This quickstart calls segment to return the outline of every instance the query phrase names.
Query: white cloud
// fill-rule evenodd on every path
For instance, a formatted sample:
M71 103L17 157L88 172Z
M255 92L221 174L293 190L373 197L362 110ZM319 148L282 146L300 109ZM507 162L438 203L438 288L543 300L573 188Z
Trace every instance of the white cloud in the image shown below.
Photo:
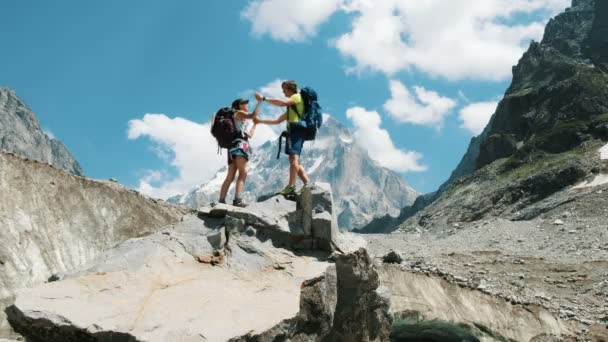
M380 71L389 75L414 67L424 72L452 80L468 79L503 80L510 77L511 66L517 62L531 39L538 40L542 37L544 25L548 18L568 6L570 0L358 0L350 0L345 9L357 15L353 20L351 31L340 36L332 43L345 56L353 59L355 63L351 69L360 72L366 70ZM541 10L543 19L514 24L512 18L519 13L535 13Z
M391 80L389 84L391 92L391 97L384 105L384 109L397 121L415 124L437 127L441 127L445 117L453 109L457 102L449 98L440 96L437 92L429 91L422 87L413 87L415 96L399 81L395 80Z
M280 0L255 0L249 2L248 6L241 13L242 17L251 22L253 33L259 35L269 34L273 39L281 41L302 41L316 34L318 26L327 20L340 6L343 0L310 0L302 1Z
M422 154L412 151L405 151L397 148L394 144L388 132L380 127L381 123L381 117L376 111L368 111L361 107L352 107L347 110L346 115L349 120L353 123L355 129L354 134L358 143L368 152L369 156L383 166L398 172L414 171L418 172L427 170L426 166L420 164L419 161L422 157Z
M128 139L136 139L147 136L154 144L152 150L164 161L177 170L177 175L172 177L164 170L148 170L145 176L140 179L138 189L142 192L154 197L165 199L175 195L184 193L191 188L208 180L226 163L226 151L221 155L217 154L217 142L210 132L210 123L201 124L179 117L171 118L163 114L145 114L143 118L129 121ZM276 138L276 134L267 127L259 126L251 144L257 146L268 140Z
M177 169L177 175L172 178L160 170L151 170L139 181L139 190L153 197L164 198L183 193L192 187L211 178L214 174L226 161L226 155L217 155L217 143L210 132L210 124L199 124L180 117L170 118L163 114L145 114L143 118L129 121L128 139L136 139L142 137L147 137L155 143L155 148L165 152L158 154L162 158L166 158L165 153L171 154L170 165Z
M479 135L483 130L496 110L498 103L497 101L492 101L488 102L479 102L470 104L460 110L459 116L462 122L461 127L469 131L474 135Z

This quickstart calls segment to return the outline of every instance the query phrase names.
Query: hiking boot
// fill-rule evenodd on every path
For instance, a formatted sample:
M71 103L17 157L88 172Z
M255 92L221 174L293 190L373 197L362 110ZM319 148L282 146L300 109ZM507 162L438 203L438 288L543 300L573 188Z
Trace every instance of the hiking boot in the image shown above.
M279 194L284 196L291 195L295 194L296 190L296 186L294 185L287 185Z
M233 206L244 208L248 206L241 198L235 198L233 202Z
M216 202L214 200L211 204L211 207L215 207L221 204L226 204L226 201L222 199L221 199Z

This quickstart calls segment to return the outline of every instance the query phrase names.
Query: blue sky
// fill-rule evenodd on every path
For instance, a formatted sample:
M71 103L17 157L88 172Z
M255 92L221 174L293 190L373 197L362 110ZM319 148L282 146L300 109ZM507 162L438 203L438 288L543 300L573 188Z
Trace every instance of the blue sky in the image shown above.
M116 178L122 183L160 197L178 193L209 178L224 160L215 155L216 146L209 140L207 123L214 110L231 102L235 97L262 89L271 94L277 90L277 80L289 78L318 90L323 110L353 129L359 141L380 164L398 171L417 191L433 191L447 178L462 156L471 137L480 132L510 82L510 69L532 39L540 39L546 20L569 4L567 0L430 0L424 4L416 0L314 0L297 2L286 0L231 1L201 0L165 1L151 0L89 2L72 0L40 1L4 0L0 17L0 32L4 32L0 58L0 86L10 86L36 113L44 129L63 142L81 163L87 175L94 178ZM273 130L263 131L257 141L273 138Z

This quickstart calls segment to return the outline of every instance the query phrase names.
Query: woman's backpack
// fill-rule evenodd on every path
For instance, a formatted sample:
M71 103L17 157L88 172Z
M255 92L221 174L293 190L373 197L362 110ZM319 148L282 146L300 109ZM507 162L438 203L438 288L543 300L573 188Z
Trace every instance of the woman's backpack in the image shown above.
M236 139L237 135L236 127L234 121L235 110L226 107L219 110L214 116L212 122L211 129L211 133L217 141L220 148L229 148L234 140Z

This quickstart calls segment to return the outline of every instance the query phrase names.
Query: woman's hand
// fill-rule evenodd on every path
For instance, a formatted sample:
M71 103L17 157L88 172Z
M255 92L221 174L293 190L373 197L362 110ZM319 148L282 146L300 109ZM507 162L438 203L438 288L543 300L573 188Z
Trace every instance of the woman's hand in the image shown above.
M262 101L264 97L261 93L257 92L256 91L255 96L256 100L259 102L261 102Z

